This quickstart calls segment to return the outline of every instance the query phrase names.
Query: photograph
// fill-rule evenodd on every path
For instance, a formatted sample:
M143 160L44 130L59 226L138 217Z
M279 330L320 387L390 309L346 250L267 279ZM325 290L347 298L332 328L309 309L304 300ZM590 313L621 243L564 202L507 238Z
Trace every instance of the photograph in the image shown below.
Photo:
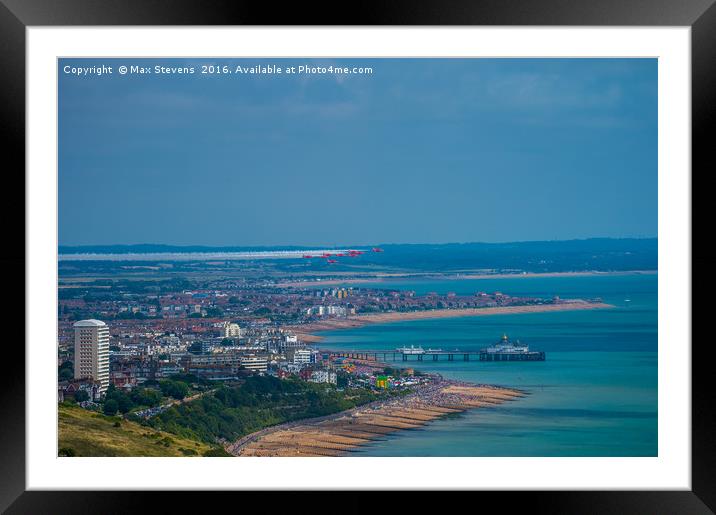
M562 457L659 458L659 424L659 59L655 57L304 57L58 57L57 62L57 316L57 379L57 457L227 457L330 457L360 459L380 457ZM402 474L398 461L380 474Z

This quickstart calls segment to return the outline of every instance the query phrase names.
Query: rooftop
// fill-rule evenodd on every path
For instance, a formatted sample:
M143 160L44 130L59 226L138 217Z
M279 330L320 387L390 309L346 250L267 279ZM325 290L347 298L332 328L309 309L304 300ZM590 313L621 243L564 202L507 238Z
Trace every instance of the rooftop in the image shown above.
M105 323L99 320L93 319L88 319L86 320L82 320L77 322L73 324L73 327L106 327Z

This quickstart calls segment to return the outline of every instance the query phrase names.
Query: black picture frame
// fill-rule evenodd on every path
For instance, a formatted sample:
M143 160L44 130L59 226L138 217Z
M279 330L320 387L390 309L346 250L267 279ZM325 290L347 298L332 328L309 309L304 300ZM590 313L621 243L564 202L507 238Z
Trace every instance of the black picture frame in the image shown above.
M691 26L692 60L692 169L707 175L711 146L708 136L716 123L716 0L603 0L599 2L584 0L433 0L419 3L409 0L386 2L357 2L349 4L286 3L277 9L274 5L225 0L171 0L98 1L94 0L0 0L0 105L5 157L4 178L16 177L18 187L1 202L6 228L13 240L2 259L12 291L24 291L24 280L16 270L25 270L25 226L16 221L24 208L24 195L25 135L25 72L26 26L136 25L455 25L630 26ZM692 352L692 491L479 492L480 499L495 499L504 508L527 507L531 513L712 513L716 508L716 394L711 384L710 341L693 339ZM25 352L19 344L10 345L25 339L21 324L6 321L5 362L0 379L3 417L0 426L0 509L12 513L105 513L143 511L154 496L161 496L163 512L186 511L194 502L205 507L231 502L232 493L138 493L124 496L122 492L25 492ZM426 494L415 493L401 501L402 510L421 505ZM367 501L367 492L355 492L349 504L353 510ZM289 493L291 503L302 503L303 493ZM249 506L248 493L241 493L243 505ZM271 502L281 501L281 494L271 493ZM689 345L687 334L679 345ZM17 295L13 298L16 313L18 303Z

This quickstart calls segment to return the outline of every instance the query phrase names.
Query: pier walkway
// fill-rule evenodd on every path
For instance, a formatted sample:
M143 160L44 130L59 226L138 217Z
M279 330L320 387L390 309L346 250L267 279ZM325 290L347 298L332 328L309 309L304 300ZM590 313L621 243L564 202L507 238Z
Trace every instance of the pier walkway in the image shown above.
M458 361L545 361L545 353L541 351L531 351L522 353L512 352L488 352L484 350L470 351L457 349L452 351L440 350L427 350L421 353L407 352L400 351L374 350L328 351L329 355L334 358L338 357L358 360L382 362L395 361L437 361L445 361L449 362Z

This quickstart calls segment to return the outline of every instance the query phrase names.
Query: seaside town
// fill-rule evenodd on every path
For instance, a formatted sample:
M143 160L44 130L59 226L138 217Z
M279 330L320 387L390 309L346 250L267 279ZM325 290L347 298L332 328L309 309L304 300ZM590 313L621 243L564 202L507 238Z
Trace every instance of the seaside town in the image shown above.
M78 288L61 290L59 305L59 397L78 388L93 390L91 398L96 399L112 384L116 388L130 390L148 381L168 378L176 374L188 374L211 381L235 380L245 373L263 373L280 377L292 375L314 382L337 383L338 372L347 370L347 377L358 377L341 360L308 345L313 339L310 334L317 329L360 321L367 314L402 314L454 310L537 305L558 305L569 301L510 296L497 292L476 292L473 296L431 293L419 296L410 291L336 287L331 288L249 287L225 283L222 288L151 292L155 287L147 286L145 292L127 291L111 286L108 291L84 293ZM85 326L106 328L107 371L104 385L90 385L75 358L78 332Z
M216 276L204 266L200 274L163 275L162 265L130 268L135 276L122 275L128 265L118 262L110 273L84 269L73 274L73 265L62 264L58 306L58 401L63 408L61 415L80 416L76 408L148 427L162 428L183 435L192 423L187 411L224 391L254 388L275 391L267 409L274 409L285 400L284 383L308 400L299 410L279 408L274 419L246 425L240 419L226 432L191 433L191 438L209 446L208 455L337 455L389 431L425 424L433 418L523 395L516 391L497 391L492 387L458 384L408 366L398 367L373 356L332 352L320 348L321 330L347 328L379 322L500 312L523 312L570 309L593 309L601 307L600 299L584 300L511 296L506 293L477 291L470 295L423 293L402 289L380 288L381 284L354 285L344 276L290 276L281 280L251 273L230 273ZM276 445L272 439L287 432L300 435L301 445ZM300 421L313 415L320 417L307 433ZM60 455L76 455L76 448L61 445ZM345 420L362 419L347 432ZM406 358L416 349L395 349ZM336 440L330 450L324 448L330 437ZM183 446L182 455L193 455ZM243 419L253 417L244 411Z

